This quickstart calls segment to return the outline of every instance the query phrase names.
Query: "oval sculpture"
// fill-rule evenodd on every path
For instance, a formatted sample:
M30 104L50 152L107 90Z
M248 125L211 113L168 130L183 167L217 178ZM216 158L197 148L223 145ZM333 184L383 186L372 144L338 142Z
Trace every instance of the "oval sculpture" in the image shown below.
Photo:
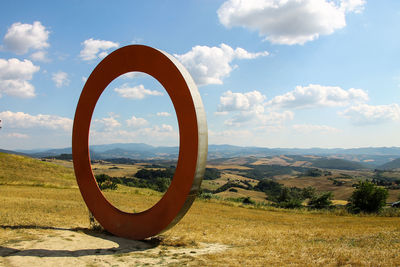
M139 240L156 235L174 226L185 214L189 209L199 191L205 168L207 153L207 127L205 114L200 95L192 78L186 69L173 57L165 52L144 45L131 45L120 48L103 59L96 67L87 80L79 99L74 119L72 141L72 147L74 170L81 194L87 206L97 220L106 230L115 235L122 237ZM149 209L139 213L127 213L116 208L105 198L98 186L92 171L89 150L89 132L92 115L99 97L111 81L123 74L134 71L143 72L157 79L166 90L171 99L177 115L180 136L179 141L179 155L176 169L170 186L161 199Z

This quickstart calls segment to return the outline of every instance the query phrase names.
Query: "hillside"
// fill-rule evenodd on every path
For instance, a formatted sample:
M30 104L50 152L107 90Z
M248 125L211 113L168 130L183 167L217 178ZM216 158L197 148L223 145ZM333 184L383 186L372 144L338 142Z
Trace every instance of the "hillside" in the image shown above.
M361 163L347 160L334 158L323 158L312 161L312 166L319 168L331 169L350 170L365 169L366 167L362 164Z
M68 188L72 187L76 188L77 186L74 174L72 169L57 165L53 163L43 161L25 156L4 153L0 153L0 184L5 185L29 185Z
M400 158L396 158L398 159L395 159L389 162L377 167L377 169L383 170L387 170L398 169L400 168Z
M337 148L335 149L313 148L277 148L255 147L245 147L230 145L216 145L210 144L208 147L208 160L225 158L254 157L260 158L265 157L272 157L284 155L288 155L294 158L313 155L320 157L334 158L352 161L367 165L372 168L386 163L390 161L394 158L400 157L400 148L396 147L372 147L348 149ZM176 160L178 156L179 147L173 146L169 147L161 146L156 146L140 143L114 143L116 144L98 145L94 145L90 146L90 150L91 158L95 160L102 160L112 158L122 158L120 157L135 159L145 160L158 159L172 159ZM33 157L53 157L62 154L71 154L71 147L58 149L22 150L18 152L29 154Z
M400 246L399 217L355 216L347 214L301 210L284 210L268 206L243 205L242 203L213 199L197 199L184 218L173 228L151 239L142 241L134 241L116 237L101 231L95 231L90 228L87 209L77 188L68 188L75 186L72 169L31 158L0 153L0 249L0 266L142 266L355 266L396 266L400 260ZM136 212L150 207L160 199L161 194L147 189L122 187L117 190L104 192L108 200L123 211ZM221 179L232 180L244 179L237 175L224 173ZM237 193L246 196L247 191L236 187ZM227 197L236 197L232 191L227 191ZM102 165L106 170L113 165Z

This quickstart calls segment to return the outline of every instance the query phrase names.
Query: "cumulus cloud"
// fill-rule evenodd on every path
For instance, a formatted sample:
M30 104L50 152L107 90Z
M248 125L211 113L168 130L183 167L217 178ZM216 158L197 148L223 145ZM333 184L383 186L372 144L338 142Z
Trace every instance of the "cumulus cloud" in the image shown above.
M12 128L45 128L55 130L59 130L72 131L72 125L73 121L71 119L54 115L42 115L44 114L32 115L21 112L3 111L5 112L0 112L0 117L3 123L3 127Z
M146 73L140 72L130 72L123 74L121 77L125 79L130 79L137 78L146 77L147 75Z
M12 24L4 37L3 42L6 49L14 52L19 55L27 53L30 49L39 50L49 47L49 43L47 42L49 35L49 31L38 21L36 21L32 24L23 24L19 22Z
M267 56L268 52L251 53L242 48L239 47L235 49L223 43L219 47L197 46L193 47L191 51L181 55L176 54L174 55L188 70L194 79L197 85L201 86L211 84L223 84L223 78L227 77L236 66L232 65L232 61L235 59L252 59L263 56Z
M365 1L361 0L342 0L336 1L318 0L229 0L221 5L217 12L220 22L225 26L229 28L236 26L242 27L257 31L269 41L275 44L284 44L288 45L301 44L317 39L321 35L328 35L346 26L346 13L350 12L354 12L358 13L362 11Z
M346 90L339 87L329 86L324 86L315 84L311 84L307 86L297 86L294 90L282 95L274 97L268 104L270 106L275 106L285 108L311 108L329 106L329 107L338 106L344 106L354 102L364 102L368 100L368 94L364 90L351 88L352 89Z
M157 114L155 115L162 117L167 117L171 116L171 114L167 112L157 112Z
M239 127L248 124L252 124L262 126L280 125L288 120L292 120L294 116L294 112L288 111L278 112L265 108L266 104L266 96L255 90L255 91L244 93L235 93L228 91L222 94L218 108L217 114L227 115L230 113L234 113L234 117L227 119L224 123L225 125Z
M295 130L295 131L306 134L311 133L320 132L320 133L339 132L340 130L336 128L329 126L325 125L321 125L303 124L296 124L291 127Z
M50 60L47 57L47 52L45 51L39 51L32 53L30 56L31 59L35 61L41 61L45 62Z
M126 83L127 84L123 84L120 88L115 88L114 91L118 93L121 97L125 98L136 99L142 99L146 97L147 96L160 96L164 94L160 92L159 91L146 89L143 85L140 85L132 87L130 86Z
M160 126L156 125L152 127L138 128L133 131L129 131L121 129L117 129L113 131L99 131L93 130L90 135L91 143L101 144L105 142L105 140L109 143L115 143L138 142L144 142L148 143L150 139L152 144L164 144L177 145L178 141L178 134L171 125L164 124Z
M226 120L224 123L227 126L241 127L244 125L252 124L258 127L276 126L280 126L287 121L293 120L294 116L294 112L288 111L279 112L268 110L270 111L266 111L262 110L254 110L243 112L237 114L231 118Z
M52 79L55 83L56 87L68 86L70 82L68 78L68 74L64 72L60 71L52 74Z
M342 0L340 3L340 5L341 9L347 12L351 12L360 13L363 11L366 1L364 0Z
M103 58L108 55L108 54L107 50L119 47L119 44L115 42L103 40L96 40L91 38L87 40L86 40L82 43L83 47L83 48L80 52L80 56L83 60L88 61L98 58Z
M140 128L144 126L148 125L148 121L147 120L143 118L139 118L134 116L133 115L130 119L126 120L127 125L134 128Z
M378 105L376 106L364 104L360 104L355 106L350 107L344 111L339 113L341 115L345 117L350 120L353 124L358 125L377 124L392 121L400 121L400 107L398 104L382 105Z
M220 98L220 103L218 107L219 112L229 111L233 111L246 110L253 109L257 105L262 104L266 98L266 97L258 91L254 91L245 93L234 93L229 90L223 94Z
M29 82L32 79L35 72L39 71L40 67L34 65L31 61L27 60L21 61L14 58L7 60L0 58L0 98L2 93L13 96L25 98L34 97L35 95L35 89L33 85Z
M112 130L121 126L121 123L113 116L94 120L95 123L94 128L100 128L106 131L111 130Z

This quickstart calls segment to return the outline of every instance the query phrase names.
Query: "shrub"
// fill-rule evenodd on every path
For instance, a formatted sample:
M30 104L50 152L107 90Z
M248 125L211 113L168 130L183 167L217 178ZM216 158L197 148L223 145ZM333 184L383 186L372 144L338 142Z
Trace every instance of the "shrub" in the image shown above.
M323 194L313 196L308 203L308 204L311 208L320 209L332 207L332 203L331 199L333 199L333 193L331 192L324 192L326 193L321 193Z
M249 197L245 197L244 199L243 197L242 203L245 204L255 204L255 201L251 200L251 198Z
M205 171L204 176L204 180L213 180L217 179L221 177L221 173L218 169L214 168L206 168Z
M349 200L348 207L350 211L355 213L364 212L371 213L380 211L386 204L386 200L388 196L388 192L385 188L379 187L368 181L360 181L356 189L353 193Z
M314 187L310 186L303 188L301 193L303 198L305 199L309 198L313 198L315 195L315 193L316 189Z
M283 187L280 192L279 196L276 198L277 204L279 207L286 208L297 208L302 207L302 199L298 196L297 192L292 192L294 191L290 189L292 188L284 187Z
M102 190L106 189L115 190L117 189L117 182L109 176L105 174L98 174L100 175L96 175L95 178L100 189Z

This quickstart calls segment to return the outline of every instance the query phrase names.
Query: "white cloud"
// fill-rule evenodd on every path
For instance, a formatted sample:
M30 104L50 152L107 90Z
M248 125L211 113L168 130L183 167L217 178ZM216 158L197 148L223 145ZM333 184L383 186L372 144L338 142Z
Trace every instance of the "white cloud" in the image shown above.
M6 135L7 137L12 138L21 139L25 139L29 138L29 135L25 134L17 133L10 133Z
M3 111L5 112L0 112L0 118L2 119L3 127L12 128L10 129L19 128L47 128L47 129L71 131L72 129L72 125L73 121L71 119L63 117L52 115L42 115L44 114L32 115L21 112Z
M363 11L366 1L364 0L341 0L340 6L343 11L350 12L360 13Z
M173 132L173 126L165 124L162 124L160 130L160 132Z
M136 78L145 77L148 75L142 72L129 72L124 74L121 77L125 79L131 79Z
M114 116L111 116L107 118L95 119L94 121L95 123L94 128L96 128L100 127L104 130L107 131L112 130L121 126L121 123L120 123L116 120Z
M242 126L251 124L258 127L275 126L280 126L287 121L294 119L294 113L290 111L277 112L273 111L268 111L264 112L264 109L260 110L255 110L242 112L225 121L224 124L227 126L242 127Z
M34 73L39 71L40 67L34 65L31 61L27 60L21 61L17 59L13 58L8 60L0 59L0 98L2 93L13 96L25 98L34 97L35 95L35 89L31 83L27 82L32 79Z
M114 91L118 93L121 97L125 98L136 99L142 99L146 97L147 96L160 96L164 94L160 92L159 91L146 89L143 85L139 85L137 86L131 87L127 84L123 84L121 88L115 88Z
M364 90L360 89L356 89L352 88L348 90L345 90L339 87L329 86L324 86L315 84L311 84L305 87L301 86L296 86L295 90L289 92L283 95L277 96L267 103L271 106L276 106L286 108L311 108L329 106L331 107L336 106L344 106L349 104L353 102L364 102L368 100L368 94Z
M40 50L49 47L49 43L47 42L49 35L49 31L38 21L36 21L32 24L23 24L19 22L12 24L4 37L3 41L6 49L14 52L19 55L27 53L31 49Z
M346 22L345 17L347 12L353 12L360 13L366 1L360 0L343 0L339 1L315 0L230 0L223 3L217 12L220 22L225 26L229 28L236 26L244 27L249 29L258 31L260 35L265 36L265 39L275 44L285 44L289 45L300 44L317 39L321 35L328 35L346 26Z
M148 125L148 121L147 120L143 118L139 118L134 116L133 115L130 119L126 120L127 125L134 128L140 128L144 126Z
M36 52L31 54L30 57L32 60L36 61L40 61L45 62L50 60L47 57L47 52L45 51L38 51Z
M251 59L263 56L267 56L268 52L251 53L239 47L234 49L225 44L221 44L219 47L197 46L193 47L191 51L181 55L173 54L188 70L198 86L213 84L223 84L223 78L227 77L236 66L232 65L232 61L235 59Z
M400 106L397 104L383 105L379 105L375 106L364 104L354 106L350 107L344 111L339 113L341 115L349 119L353 123L357 125L377 124L386 122L391 121L400 121Z
M96 40L91 38L85 41L81 44L85 47L80 51L80 56L83 60L87 61L92 60L98 58L103 58L108 55L107 50L108 50L112 48L116 48L119 47L119 44L115 42L103 40Z
M296 124L291 127L295 130L295 131L306 134L311 133L320 132L320 133L339 132L340 130L336 128L329 126L325 125L321 125L303 124Z
M264 126L279 125L283 124L285 121L293 119L294 113L290 111L277 112L272 110L265 110L266 102L265 104L266 96L255 90L255 91L244 93L234 93L230 91L225 92L220 98L220 103L218 106L218 110L216 114L221 115L227 115L231 112L236 113L232 118L226 120L224 124L230 126L240 127L246 124L252 124L264 127Z
M113 131L99 131L93 130L90 135L91 141L89 141L93 144L115 143L134 142L138 142L149 143L149 140L151 140L150 144L157 145L163 144L176 145L179 143L179 134L175 131L171 125L162 124L164 125L144 128L135 129L134 131L128 131L120 129L117 129Z
M266 98L266 97L258 91L254 91L246 93L234 93L230 91L226 91L220 98L220 103L218 107L218 112L245 110L253 109L257 105L262 104Z
M68 86L70 82L68 78L68 74L64 72L60 71L52 74L52 79L55 83L57 88L64 86Z
M171 116L171 114L167 112L157 112L157 114L155 115L162 117L167 117Z

